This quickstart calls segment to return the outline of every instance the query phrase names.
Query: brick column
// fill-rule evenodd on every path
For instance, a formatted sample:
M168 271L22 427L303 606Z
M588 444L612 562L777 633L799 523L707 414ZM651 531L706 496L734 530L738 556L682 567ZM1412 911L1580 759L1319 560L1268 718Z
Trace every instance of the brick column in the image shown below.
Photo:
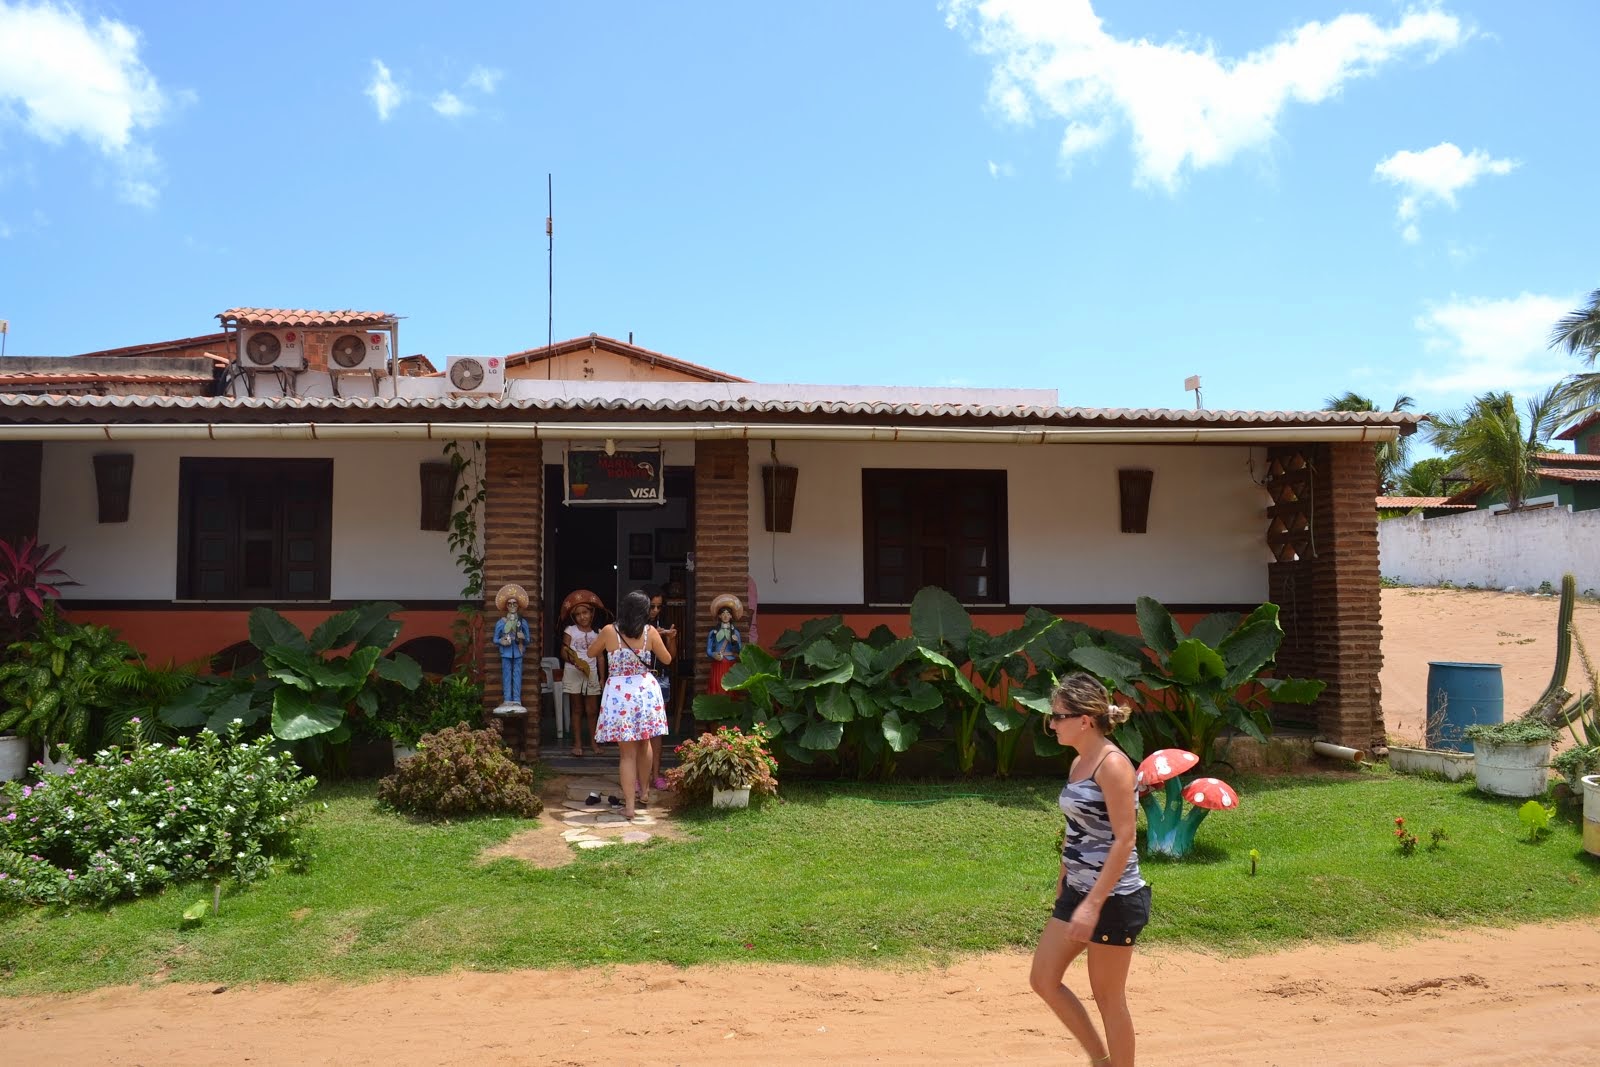
M1329 683L1318 703L1319 729L1329 740L1365 749L1385 740L1379 677L1381 665L1381 609L1377 523L1374 501L1378 491L1374 445L1361 443L1328 444L1314 492L1315 552L1312 577L1318 670L1316 676Z
M713 441L696 441L694 497L694 541L693 612L684 638L696 652L695 693L704 693L710 677L710 661L703 656L703 633L709 626L709 604L717 596L729 592L745 601L749 571L749 521L750 503L748 443L743 440Z
M35 441L0 441L0 501L4 501L4 507L0 509L0 539L14 544L25 537L38 537L43 442ZM90 473L85 463L84 477Z
M519 760L534 761L539 755L540 676L538 661L543 647L543 469L542 442L536 441L492 441L486 443L486 496L483 521L485 540L484 592L485 640L482 649L486 713L501 702L502 694L499 653L488 639L499 614L494 604L495 593L507 582L520 584L531 599L525 615L532 637L525 656L522 695L530 714L504 719L505 740Z

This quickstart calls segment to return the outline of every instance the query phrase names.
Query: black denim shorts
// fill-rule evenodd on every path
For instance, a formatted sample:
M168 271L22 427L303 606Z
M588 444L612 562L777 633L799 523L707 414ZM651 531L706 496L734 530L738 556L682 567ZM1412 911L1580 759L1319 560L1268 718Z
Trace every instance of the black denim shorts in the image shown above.
M1098 922L1091 937L1091 943L1132 946L1149 921L1151 912L1151 888L1147 885L1133 892L1111 896L1103 904ZM1074 911L1086 894L1067 886L1055 903L1052 916L1065 922L1070 922Z

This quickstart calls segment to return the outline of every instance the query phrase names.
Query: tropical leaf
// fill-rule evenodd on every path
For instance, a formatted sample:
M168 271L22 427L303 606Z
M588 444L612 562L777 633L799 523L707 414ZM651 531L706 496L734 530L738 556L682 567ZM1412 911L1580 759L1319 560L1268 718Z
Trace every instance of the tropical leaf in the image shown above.
M314 652L323 652L347 643L345 638L361 619L360 612L356 609L350 609L330 616L315 628L309 640L310 649Z
M305 638L301 631L276 611L264 606L258 606L251 611L248 620L249 640L264 653L276 647L292 648L304 652L309 651Z
M837 749L843 736L843 725L838 722L824 720L809 723L799 742L802 748L814 751L832 751Z
M841 723L852 721L855 716L855 706L844 686L840 685L830 685L820 692L817 699L817 710L822 717L832 722Z
M1191 638L1180 641L1169 654L1167 665L1172 678L1188 686L1195 686L1204 683L1221 683L1228 673L1227 665L1219 653L1201 641Z
M403 609L399 603L380 601L362 603L354 609L358 616L357 620L333 648L348 644L358 648L375 647L381 652L392 644L403 628L402 623L390 617Z
M330 732L340 725L344 716L344 709L337 705L313 701L309 696L300 690L289 686L279 686L274 693L272 709L272 726L274 735L285 740L301 740Z
M397 683L407 690L415 690L422 680L422 670L416 661L402 653L396 653L388 657L381 657L376 661L375 668L377 675L385 680Z
M693 718L702 721L721 721L738 718L744 707L742 703L725 694L702 694L695 697L692 703Z
M921 645L934 649L966 650L972 629L972 623L969 615L956 598L945 590L931 585L918 590L909 609L913 634Z
M920 730L917 721L902 719L898 711L889 711L882 719L881 728L882 736L893 752L902 753L910 749L919 739Z
M1166 607L1152 597L1140 596L1136 602L1136 615L1139 629L1146 645L1164 659L1169 655L1184 638L1182 630Z
M1274 703L1298 704L1309 704L1314 702L1326 687L1326 683L1320 680L1289 678L1282 679L1270 678L1259 678L1259 682L1269 693Z
M1237 612L1217 612L1204 617L1190 632L1190 637L1203 642L1209 646L1216 648L1238 627L1242 618Z
M1086 670L1103 680L1111 680L1115 689L1125 692L1131 691L1135 680L1139 678L1141 671L1138 663L1106 648L1094 646L1074 648L1069 654L1068 662Z

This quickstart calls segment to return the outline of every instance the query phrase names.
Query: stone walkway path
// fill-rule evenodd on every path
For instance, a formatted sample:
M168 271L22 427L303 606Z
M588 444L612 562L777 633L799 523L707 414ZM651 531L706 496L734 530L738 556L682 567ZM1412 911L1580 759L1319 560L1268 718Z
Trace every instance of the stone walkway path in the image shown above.
M606 802L608 797L619 794L618 780L596 776L578 776L567 781L564 801L559 805L547 805L546 814L559 819L566 828L562 833L563 839L581 849L597 849L621 843L634 844L653 840L670 817L665 802L666 794L656 793L651 804L640 807L631 823L622 815L620 809L610 807ZM590 795L598 795L601 802L597 805L586 802Z

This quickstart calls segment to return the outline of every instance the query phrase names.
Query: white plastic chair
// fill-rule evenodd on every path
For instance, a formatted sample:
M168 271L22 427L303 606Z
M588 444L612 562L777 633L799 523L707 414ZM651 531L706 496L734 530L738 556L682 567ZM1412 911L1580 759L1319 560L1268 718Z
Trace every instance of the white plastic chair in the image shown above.
M555 657L544 657L540 662L542 677L540 688L541 694L550 693L555 715L556 738L564 738L570 730L570 715L566 700L566 695L559 677L562 667L561 659Z

